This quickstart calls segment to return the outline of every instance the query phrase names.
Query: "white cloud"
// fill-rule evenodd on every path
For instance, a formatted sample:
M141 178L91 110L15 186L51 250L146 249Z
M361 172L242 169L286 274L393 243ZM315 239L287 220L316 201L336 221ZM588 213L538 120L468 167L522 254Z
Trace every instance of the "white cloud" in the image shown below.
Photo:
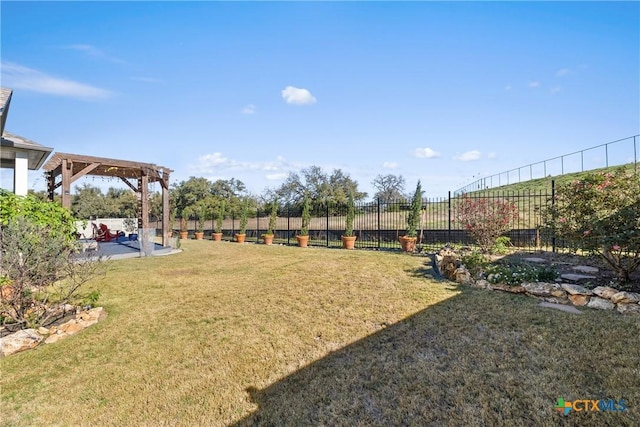
M288 173L276 173L274 174L268 174L266 175L266 179L272 181L280 181L285 179L288 175Z
M255 105L251 104L247 105L242 109L242 114L246 114L248 115L253 114L256 112L257 108Z
M561 69L556 72L556 76L561 77L566 76L572 74L572 72L571 70L567 68L562 68L564 69Z
M454 160L465 161L469 161L478 160L481 156L481 152L477 150L473 150L462 153L461 155L459 155L454 157Z
M550 94L556 94L562 91L562 87L558 86L553 88L552 88L550 92L552 93Z
M113 93L107 90L77 82L51 76L39 71L10 62L0 62L3 86L10 87L14 89L21 89L54 95L86 99L102 99L112 97Z
M538 81L532 81L527 85L531 88L536 88L541 86L541 83Z
M206 154L199 157L196 163L188 166L191 171L207 175L216 175L223 171L260 171L269 172L271 176L284 173L295 168L295 165L291 164L284 157L279 156L273 161L262 161L258 162L240 161L226 157L220 152L215 152L210 154Z
M307 89L301 88L297 88L292 86L288 86L283 90L281 92L282 97L287 104L304 105L310 105L316 103L316 99Z
M204 155L199 158L199 162L203 165L208 166L206 167L216 168L220 166L227 165L229 164L229 158L223 157L222 153L218 152L214 152L213 154L208 154Z
M489 159L493 159L497 158L497 153L493 152L491 152L487 154L487 158Z
M75 44L66 46L62 48L83 52L88 56L94 58L108 61L120 64L126 64L127 62L119 58L109 55L105 53L99 49L91 45L85 44Z
M440 153L437 152L428 147L424 147L426 148L418 148L414 150L414 156L418 158L436 158L440 156Z
M383 164L383 168L386 169L395 169L398 167L398 163L396 162L391 162L385 161Z

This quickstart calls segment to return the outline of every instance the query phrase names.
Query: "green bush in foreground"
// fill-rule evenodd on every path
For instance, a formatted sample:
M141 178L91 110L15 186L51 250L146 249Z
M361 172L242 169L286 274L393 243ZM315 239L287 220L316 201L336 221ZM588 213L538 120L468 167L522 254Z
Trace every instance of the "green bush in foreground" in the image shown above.
M3 322L16 323L23 327L36 327L62 316L66 304L80 302L79 289L100 271L100 258L89 254L79 254L76 242L74 220L67 210L55 203L40 201L31 196L23 197L4 192L0 196L0 203L2 214L2 223L0 234L2 264L0 272L0 316Z

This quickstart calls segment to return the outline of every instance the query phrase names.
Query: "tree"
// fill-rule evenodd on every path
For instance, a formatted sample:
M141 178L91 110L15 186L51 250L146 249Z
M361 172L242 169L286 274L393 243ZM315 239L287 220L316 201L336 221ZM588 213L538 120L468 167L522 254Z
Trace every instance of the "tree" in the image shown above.
M199 200L203 199L212 193L212 184L205 178L190 177L187 181L183 181L173 184L170 196L179 216L183 216L185 209L194 205Z
M348 237L352 237L354 235L353 230L354 223L355 217L355 208L353 195L350 191L347 204L347 211L345 221L345 232L344 236Z
M275 191L280 199L293 204L301 208L305 196L309 197L312 210L317 211L324 209L327 203L331 205L346 205L349 193L352 192L355 200L362 200L367 197L367 193L358 191L358 183L340 169L334 169L330 176L319 167L315 165L308 168L302 169L299 174L294 172L289 173L283 184Z
M573 249L578 249L599 255L616 274L623 284L628 284L631 279L630 274L640 266L640 178L621 169L613 173L591 173L578 180L559 186L556 192L554 204L545 212L545 226L555 232L556 236L566 240Z
M245 197L242 203L240 213L240 217L239 234L246 234L246 232L248 221L248 215L249 211L250 201L249 197Z
M302 218L302 222L300 232L300 236L309 236L309 227L311 218L310 211L310 199L306 194L303 199Z
M91 217L105 217L109 210L106 205L106 201L100 189L87 183L86 183L81 186L76 188L76 194L72 195L71 211L76 218L83 219L88 219Z
M407 215L407 230L406 237L416 237L418 228L420 226L420 222L422 206L422 194L421 183L419 179L412 200L410 210Z
M388 175L377 175L372 182L372 184L377 190L374 197L382 202L387 203L394 201L405 199L405 178L401 175L386 174Z

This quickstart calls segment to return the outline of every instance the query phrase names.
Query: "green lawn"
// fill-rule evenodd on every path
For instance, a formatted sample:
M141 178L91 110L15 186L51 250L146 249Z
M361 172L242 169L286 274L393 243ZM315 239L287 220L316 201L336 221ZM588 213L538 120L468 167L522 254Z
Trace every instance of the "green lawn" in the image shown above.
M102 290L101 304L110 312L107 319L77 335L62 341L0 360L1 425L439 425L639 425L640 419L640 318L589 310L578 316L538 307L534 299L462 287L430 279L427 258L384 252L290 247L183 240L183 253L172 256L111 262L107 277L91 285ZM629 410L621 413L573 413L564 418L553 409L557 399L626 399Z

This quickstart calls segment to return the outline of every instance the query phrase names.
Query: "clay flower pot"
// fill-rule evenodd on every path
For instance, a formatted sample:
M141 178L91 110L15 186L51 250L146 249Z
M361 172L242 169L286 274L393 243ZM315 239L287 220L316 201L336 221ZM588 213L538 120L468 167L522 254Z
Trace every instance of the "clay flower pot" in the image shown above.
M274 235L272 234L263 234L262 237L265 245L272 245L273 243Z
M222 240L222 237L223 233L217 233L213 232L211 236L213 241L218 241L218 242Z
M180 239L187 239L188 235L188 231L180 231Z
M305 248L308 247L308 243L309 237L308 235L303 236L299 235L296 235L297 243L298 241L298 246L301 247Z
M235 235L237 243L243 243L245 242L246 234L244 234L236 233Z
M399 239L402 249L403 252L413 252L417 241L417 237L400 236Z
M354 249L357 236L341 236L342 241L344 249Z
M195 232L195 239L198 240L203 240L204 236L204 232Z

